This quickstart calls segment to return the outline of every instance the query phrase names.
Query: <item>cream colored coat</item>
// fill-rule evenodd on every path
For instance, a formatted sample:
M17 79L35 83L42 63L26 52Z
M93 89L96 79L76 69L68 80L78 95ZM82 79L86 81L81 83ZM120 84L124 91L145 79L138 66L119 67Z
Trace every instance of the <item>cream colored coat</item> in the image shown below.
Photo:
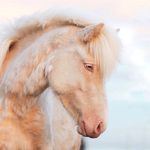
M115 32L102 23L96 24L90 20L71 13L67 13L59 11L54 13L48 11L44 13L34 15L30 17L24 17L5 27L1 35L0 46L0 71L1 83L0 87L1 103L0 138L0 149L17 150L78 150L80 147L81 135L92 137L96 137L104 131L106 127L107 113L107 106L104 89L104 82L106 78L112 71L118 59L118 49L120 48L120 44ZM96 133L91 133L93 127L97 126L97 122L100 126L100 130ZM85 124L83 128L83 120ZM92 69L90 65L92 64Z

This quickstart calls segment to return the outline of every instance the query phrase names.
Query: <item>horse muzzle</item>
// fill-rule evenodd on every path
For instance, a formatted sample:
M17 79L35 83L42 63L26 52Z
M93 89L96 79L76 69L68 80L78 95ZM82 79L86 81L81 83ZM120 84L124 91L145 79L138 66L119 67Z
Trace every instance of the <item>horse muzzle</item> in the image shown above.
M98 121L96 121L92 119L89 120L85 119L82 118L79 122L78 133L86 137L95 138L99 137L101 133L103 133L105 131L106 127L104 124L104 122L99 119L95 119Z

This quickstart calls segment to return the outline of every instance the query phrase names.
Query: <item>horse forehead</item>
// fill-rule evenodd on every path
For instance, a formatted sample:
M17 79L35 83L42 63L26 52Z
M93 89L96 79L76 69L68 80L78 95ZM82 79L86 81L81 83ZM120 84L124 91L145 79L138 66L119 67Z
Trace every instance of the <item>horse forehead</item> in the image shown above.
M69 60L72 61L70 60L77 62L79 61L77 60L80 60L84 62L91 62L91 64L94 60L94 58L89 54L87 49L85 48L87 47L83 47L79 45L74 45L76 46L71 46L71 47L67 49L70 49L65 51L67 52L62 52L63 56L64 61L65 60Z
M83 47L78 47L76 50L76 52L80 55L83 60L92 60L93 58L92 57L88 52L88 50L86 46L81 46Z

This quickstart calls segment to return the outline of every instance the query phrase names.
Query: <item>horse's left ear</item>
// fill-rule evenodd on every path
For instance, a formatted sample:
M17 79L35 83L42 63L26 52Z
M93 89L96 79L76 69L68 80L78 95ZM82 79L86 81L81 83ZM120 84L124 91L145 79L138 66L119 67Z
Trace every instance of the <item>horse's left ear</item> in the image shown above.
M96 38L101 34L104 27L104 25L105 24L101 23L96 25L91 25L86 27L82 29L81 30L79 34L81 41L85 42L86 43L90 42L91 41Z

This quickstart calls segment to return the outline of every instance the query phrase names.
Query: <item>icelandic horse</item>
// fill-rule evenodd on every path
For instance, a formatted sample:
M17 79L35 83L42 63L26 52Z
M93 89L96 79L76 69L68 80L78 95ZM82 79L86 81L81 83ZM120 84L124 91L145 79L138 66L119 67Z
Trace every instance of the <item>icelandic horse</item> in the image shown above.
M26 16L16 20L12 23L7 24L0 33L0 150L80 150L81 136L96 138L106 129L107 117L107 104L104 87L106 78L110 75L117 61L120 47L120 42L116 32L105 24L92 21L86 17L69 12L61 11L54 13L49 10L44 13L37 13L31 16Z

